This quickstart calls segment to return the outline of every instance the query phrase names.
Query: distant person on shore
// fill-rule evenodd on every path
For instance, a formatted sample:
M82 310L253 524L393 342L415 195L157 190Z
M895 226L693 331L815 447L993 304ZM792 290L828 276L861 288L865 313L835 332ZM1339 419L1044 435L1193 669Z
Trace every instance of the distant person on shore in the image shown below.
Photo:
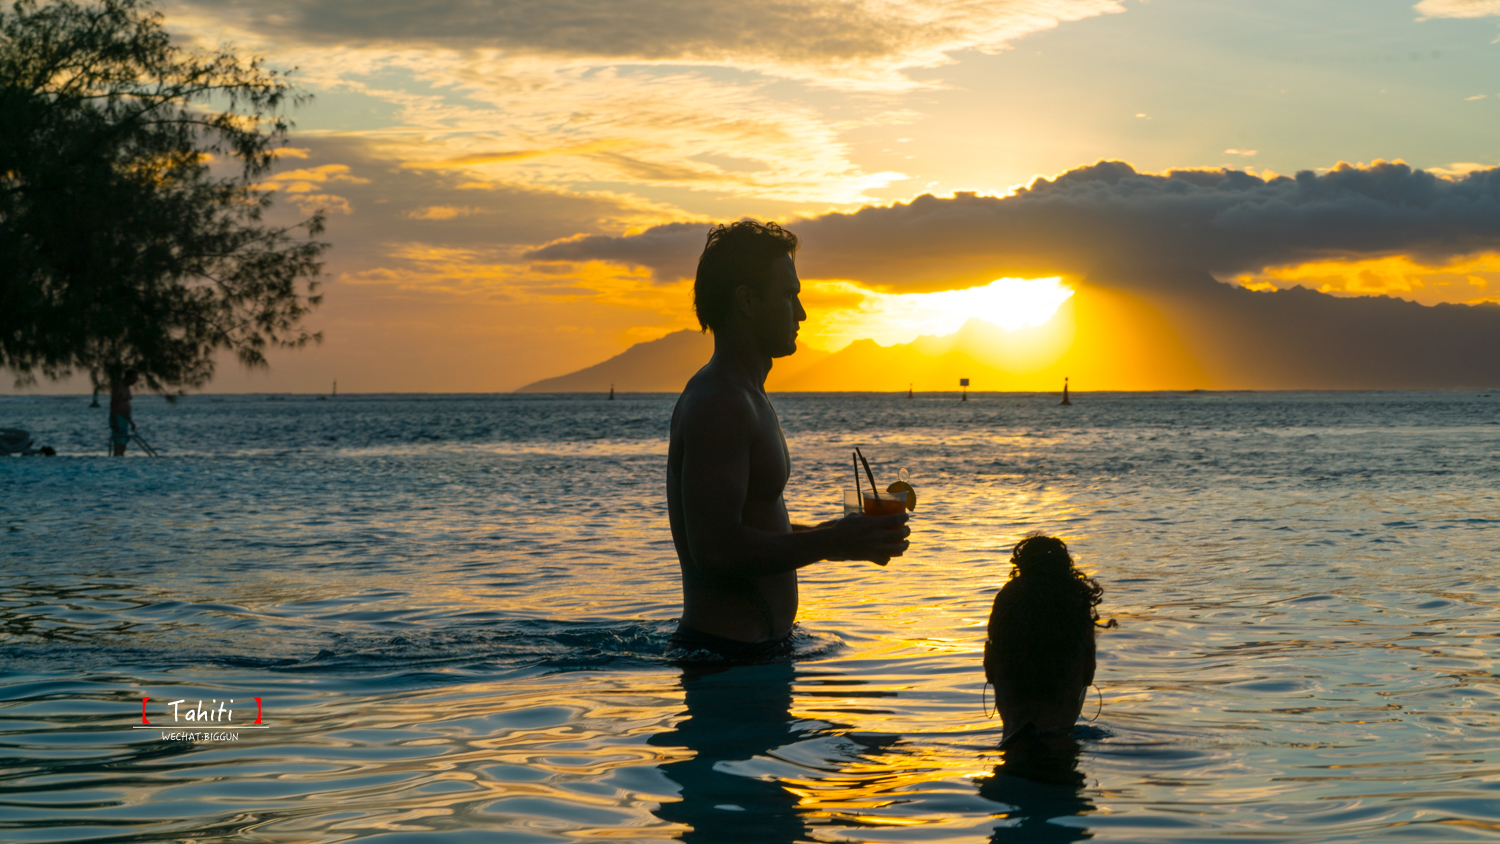
M1102 600L1103 587L1076 567L1063 540L1035 533L1021 540L1013 549L1011 578L995 597L984 650L984 667L987 680L994 685L996 704L1003 721L1002 747L1026 736L1041 737L1067 734L1077 722L1088 687L1092 686L1096 664L1095 633L1099 618L1097 607Z
M124 456L132 434L136 427L132 417L132 396L130 388L137 383L139 377L136 369L128 368L121 379L112 382L109 415L113 456Z
M683 576L683 613L673 640L674 648L732 662L762 662L790 656L798 598L797 569L824 560L863 560L884 564L907 549L906 513L879 517L852 515L811 527L791 524L782 495L792 467L777 415L763 388L774 359L795 353L799 323L807 318L799 299L801 287L793 260L798 244L796 236L776 225L746 220L713 228L699 260L694 291L696 313L703 328L713 332L714 352L710 361L689 380L674 409L670 430L667 489L670 525Z

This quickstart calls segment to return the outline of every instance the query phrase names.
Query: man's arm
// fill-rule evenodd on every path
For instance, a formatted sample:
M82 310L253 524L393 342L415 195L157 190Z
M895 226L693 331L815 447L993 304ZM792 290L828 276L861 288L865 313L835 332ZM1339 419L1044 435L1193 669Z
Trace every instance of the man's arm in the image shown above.
M883 563L905 551L907 544L906 514L870 518L857 515L813 528L784 533L743 525L743 513L748 493L751 451L755 433L755 411L744 396L726 393L694 397L680 419L679 436L682 444L681 495L688 546L694 560L705 569L749 577L765 576L795 569L823 560L864 560Z

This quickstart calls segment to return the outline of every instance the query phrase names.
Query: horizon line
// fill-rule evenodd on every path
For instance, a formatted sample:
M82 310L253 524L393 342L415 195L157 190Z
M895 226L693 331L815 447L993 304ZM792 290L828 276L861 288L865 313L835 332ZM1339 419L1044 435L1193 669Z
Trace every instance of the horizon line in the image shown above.
M291 397L321 399L335 401L342 398L384 396L571 396L609 395L610 389L599 390L525 391L520 389L485 391L424 391L352 392L331 396L326 393L298 392L215 392L168 394L151 392L134 394L133 399L161 398L170 401L199 397ZM1069 393L1076 394L1221 393L1419 393L1500 392L1500 386L1482 387L1430 387L1396 388L1374 387L1280 388L1171 388L1149 389L1077 389L1070 386ZM906 395L908 390L767 390L766 393L824 395ZM92 399L92 393L0 393L0 399ZM985 390L968 388L967 395L1060 395L1063 390ZM680 395L680 390L615 390L614 395ZM912 395L962 395L965 391L961 389L933 390L913 391Z

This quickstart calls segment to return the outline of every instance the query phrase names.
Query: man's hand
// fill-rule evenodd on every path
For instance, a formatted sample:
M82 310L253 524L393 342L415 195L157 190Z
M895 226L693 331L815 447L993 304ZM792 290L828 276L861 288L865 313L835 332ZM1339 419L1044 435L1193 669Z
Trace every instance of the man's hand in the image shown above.
M901 513L876 517L852 515L820 524L817 528L830 530L830 555L826 559L843 561L856 560L870 561L883 566L892 558L901 556L909 546L910 529L906 525L909 514Z

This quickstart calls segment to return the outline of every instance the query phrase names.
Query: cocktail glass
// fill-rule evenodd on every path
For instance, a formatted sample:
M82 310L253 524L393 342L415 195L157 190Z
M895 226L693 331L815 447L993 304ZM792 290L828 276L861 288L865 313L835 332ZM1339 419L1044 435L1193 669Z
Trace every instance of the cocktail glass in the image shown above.
M860 492L854 489L842 489L843 497L844 515L857 515L863 513L863 507Z

